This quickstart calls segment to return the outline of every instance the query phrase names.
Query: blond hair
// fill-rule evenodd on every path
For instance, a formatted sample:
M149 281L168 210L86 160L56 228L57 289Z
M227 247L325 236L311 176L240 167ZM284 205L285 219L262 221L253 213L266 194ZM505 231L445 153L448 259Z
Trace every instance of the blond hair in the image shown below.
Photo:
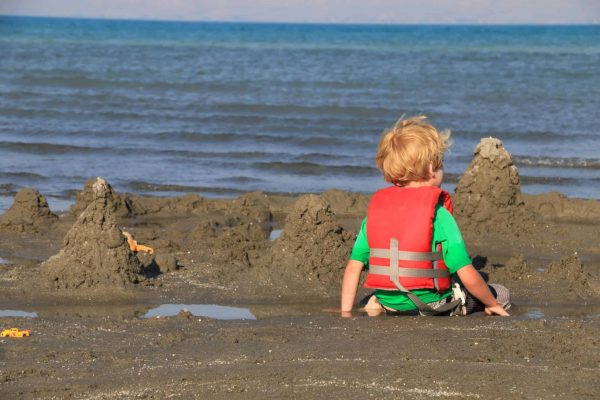
M410 118L398 120L392 129L384 131L380 140L376 156L376 164L383 174L386 181L398 186L404 186L412 181L423 181L430 179L429 167L431 163L434 171L442 168L444 151L451 145L449 129L440 132L430 124L426 122L426 116L415 116Z

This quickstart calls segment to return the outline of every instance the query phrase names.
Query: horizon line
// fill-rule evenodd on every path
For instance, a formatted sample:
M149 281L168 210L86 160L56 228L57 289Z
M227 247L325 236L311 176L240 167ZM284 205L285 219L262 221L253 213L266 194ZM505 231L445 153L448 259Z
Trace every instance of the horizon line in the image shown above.
M425 22L359 22L337 21L322 22L300 21L278 21L244 20L210 20L143 18L114 17L68 16L49 16L18 14L4 14L0 13L0 17L18 18L84 20L97 21L134 22L182 23L205 23L228 24L249 24L266 25L270 24L279 25L344 25L375 26L379 25L386 26L487 26L538 26L542 27L563 26L600 26L600 21L592 22L520 22L516 23L506 22L478 22L474 21L458 22Z

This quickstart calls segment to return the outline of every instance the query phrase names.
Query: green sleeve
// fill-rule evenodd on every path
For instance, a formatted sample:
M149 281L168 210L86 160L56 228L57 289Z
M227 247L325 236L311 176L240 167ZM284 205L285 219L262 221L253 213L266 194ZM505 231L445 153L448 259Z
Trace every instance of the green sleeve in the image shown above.
M360 230L357 236L350 256L350 260L361 261L364 265L368 265L369 258L370 254L370 250L368 244L366 233L366 218L364 218L362 222Z
M438 207L435 214L433 238L434 244L442 243L444 261L450 273L455 274L461 268L472 263L469 256L459 228L454 218L449 211L442 207Z

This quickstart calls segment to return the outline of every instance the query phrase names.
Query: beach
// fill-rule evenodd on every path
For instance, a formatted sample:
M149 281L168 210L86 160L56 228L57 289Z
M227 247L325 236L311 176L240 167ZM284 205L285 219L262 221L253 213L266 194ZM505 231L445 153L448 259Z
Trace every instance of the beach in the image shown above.
M600 388L600 228L598 135L600 99L596 81L600 55L599 26L432 26L208 23L0 17L0 45L5 56L0 64L0 328L30 329L30 337L0 337L0 398L39 399L253 399L478 398L485 399L597 399ZM360 287L352 317L341 318L339 308L343 270L374 191L386 186L373 160L380 134L400 117L425 114L436 127L452 130L453 145L444 158L445 178L442 188L451 194L455 216L473 263L487 281L504 285L511 291L510 317L460 317L368 316L359 302L372 292Z
M369 195L333 190L316 195L286 196L251 192L234 199L209 199L194 195L169 198L110 193L110 201L98 203L97 179L90 179L69 211L50 218L34 191L19 196L20 213L9 210L2 216L0 250L5 263L0 266L0 309L32 313L27 317L2 317L2 325L32 330L30 338L2 338L0 387L3 397L107 399L128 398L356 398L389 396L408 398L596 398L600 363L597 333L600 323L600 248L597 241L600 209L598 200L573 199L556 193L522 196L522 204L492 223L457 218L475 265L489 281L510 287L513 305L510 318L475 316L455 317L368 316L357 309L352 318L341 318L337 312L343 265L367 208ZM88 267L70 264L71 275L54 273L67 248L86 245L73 242L74 231L93 228L91 209L133 235L138 243L152 247L156 253L136 252L143 269L135 279L113 280L123 272L112 271L101 278L74 276ZM468 208L461 183L453 197L457 213ZM469 183L467 170L460 182ZM360 288L359 297L370 293Z

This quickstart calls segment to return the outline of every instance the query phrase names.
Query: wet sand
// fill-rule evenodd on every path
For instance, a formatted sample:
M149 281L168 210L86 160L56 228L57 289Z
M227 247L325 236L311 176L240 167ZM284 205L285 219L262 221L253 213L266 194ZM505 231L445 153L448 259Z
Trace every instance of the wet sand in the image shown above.
M369 196L333 190L322 194L297 197L251 193L232 200L208 199L193 195L176 198L156 198L114 193L106 208L120 229L131 233L139 243L153 247L156 254L136 253L141 269L133 280L81 280L74 275L87 273L84 266L72 265L73 273L59 278L65 285L57 285L45 261L82 238L72 233L77 225L79 234L90 227L81 215L94 200L82 193L72 211L49 218L38 198L26 215L43 215L46 222L22 223L23 218L8 210L10 223L0 219L0 291L0 310L17 310L38 313L34 318L0 316L1 328L16 327L33 330L29 339L0 339L0 397L32 399L213 398L333 398L356 399L389 397L411 399L442 398L597 398L600 387L600 338L600 201L571 199L555 193L534 196L518 193L520 204L489 223L484 217L476 223L464 213L466 197L458 191L457 218L475 266L492 282L502 283L511 289L514 304L509 318L476 316L462 317L369 317L360 311L347 320L323 309L338 307L342 270L367 207ZM247 309L256 319L223 320L182 312L175 316L144 318L145 313L163 304L216 305ZM271 232L283 229L282 235L270 241ZM123 245L117 238L108 247ZM368 293L361 288L359 298Z

